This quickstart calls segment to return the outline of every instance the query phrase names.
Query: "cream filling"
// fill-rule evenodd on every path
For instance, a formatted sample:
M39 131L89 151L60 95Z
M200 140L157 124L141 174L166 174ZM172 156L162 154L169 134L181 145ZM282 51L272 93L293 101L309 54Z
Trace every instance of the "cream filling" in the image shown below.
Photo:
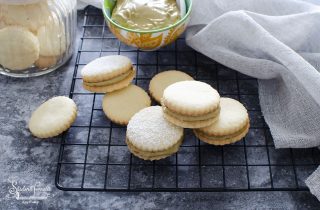
M226 140L233 139L239 136L248 130L250 125L248 124L243 127L243 128L236 132L232 134L221 136L211 136L204 133L200 131L196 130L194 130L196 134L207 139L216 140Z
M139 149L130 142L130 140L126 139L126 142L128 146L132 153L140 157L147 158L145 159L153 158L151 159L163 158L167 156L169 156L175 153L179 150L181 143L182 145L183 138L183 136L178 142L169 148L165 150L159 151L144 151Z
M206 121L214 118L217 117L220 112L220 106L215 110L209 113L203 115L197 116L187 116L179 114L170 110L166 107L164 105L164 113L168 114L168 115L181 121L189 122L200 121Z
M105 81L99 82L84 82L86 81L82 82L87 86L94 87L100 87L105 86L112 85L121 81L128 77L131 73L132 73L133 69L132 67L130 70L111 79Z

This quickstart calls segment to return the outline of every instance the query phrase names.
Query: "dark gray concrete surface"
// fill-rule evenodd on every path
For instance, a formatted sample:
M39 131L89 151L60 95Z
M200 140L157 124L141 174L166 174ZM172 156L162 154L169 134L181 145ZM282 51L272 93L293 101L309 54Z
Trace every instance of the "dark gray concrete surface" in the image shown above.
M17 79L0 76L0 190L0 209L320 209L320 202L308 192L229 192L223 193L219 192L211 193L116 193L94 192L68 192L57 190L54 183L60 138L38 141L31 136L27 128L27 123L31 113L40 103L55 95L68 95L70 87L71 77L74 69L75 57L66 65L57 71L41 77L25 79ZM18 200L10 194L13 180L18 182L15 186L28 187L39 184L48 190L48 197L35 203ZM83 16L83 12L79 12L80 24Z

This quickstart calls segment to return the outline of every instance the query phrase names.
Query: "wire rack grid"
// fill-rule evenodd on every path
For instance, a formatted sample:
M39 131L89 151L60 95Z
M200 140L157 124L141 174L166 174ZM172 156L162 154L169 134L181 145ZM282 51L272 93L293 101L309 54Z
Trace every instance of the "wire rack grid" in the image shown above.
M265 122L260 109L257 88L257 80L230 69L194 51L186 45L183 36L171 45L154 52L143 52L122 44L112 35L105 23L101 11L89 6L85 11L82 36L76 60L70 96L78 104L78 116L75 123L62 137L55 182L57 187L62 190L73 191L206 191L298 191L307 190L304 181L320 163L319 151L315 149L275 149L269 129ZM82 67L93 59L101 56L116 54L126 55L131 58L137 70L137 75L133 83L147 90L150 79L157 73L169 69L179 69L189 74L198 80L209 83L219 91L222 96L231 97L241 101L247 108L250 116L251 126L249 133L243 140L237 143L221 147L211 146L201 142L194 136L190 130L186 130L185 140L178 153L166 159L157 161L143 161L131 155L125 143L125 136L126 128L112 123L104 115L101 105L103 94L95 94L85 91L81 85L81 77L79 73Z

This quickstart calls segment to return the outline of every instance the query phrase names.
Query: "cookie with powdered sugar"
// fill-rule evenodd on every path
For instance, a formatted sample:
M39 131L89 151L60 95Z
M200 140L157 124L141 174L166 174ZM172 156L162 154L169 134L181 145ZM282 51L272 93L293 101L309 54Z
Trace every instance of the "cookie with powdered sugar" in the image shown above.
M157 160L165 158L177 152L183 140L183 128L177 126L164 119L162 107L158 106L152 106L143 109L134 115L129 122L127 129L126 138L126 142L130 151L136 156L142 159L147 160Z

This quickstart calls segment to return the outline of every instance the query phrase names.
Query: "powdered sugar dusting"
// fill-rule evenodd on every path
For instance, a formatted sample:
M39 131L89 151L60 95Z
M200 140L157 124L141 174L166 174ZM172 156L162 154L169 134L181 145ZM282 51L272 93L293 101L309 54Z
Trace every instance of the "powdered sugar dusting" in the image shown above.
M178 127L169 122L164 119L163 114L163 109L159 106L154 106L143 109L132 117L127 127L127 137L133 145L143 150L150 151L159 151L164 150L174 145L180 140L183 135L183 128Z
M104 73L106 74L115 72L121 70L128 70L126 69L133 65L132 64L130 59L124 56L120 55L109 55L111 56L106 56L98 58L92 61L85 66L83 68L81 72L82 76L89 76L98 75Z

